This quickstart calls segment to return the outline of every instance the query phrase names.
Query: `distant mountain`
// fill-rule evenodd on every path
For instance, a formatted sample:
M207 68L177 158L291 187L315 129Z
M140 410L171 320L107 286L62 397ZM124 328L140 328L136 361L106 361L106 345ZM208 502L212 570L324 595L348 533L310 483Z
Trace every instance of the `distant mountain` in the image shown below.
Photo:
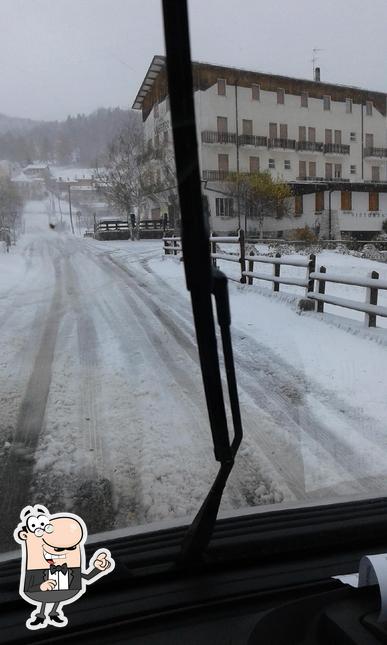
M112 140L122 129L130 123L137 123L141 117L137 112L118 108L100 108L89 115L79 114L75 116L69 116L65 121L45 122L34 121L27 119L19 119L0 115L0 158L25 164L37 160L59 165L78 164L84 167L94 166L96 159L101 157Z
M35 121L30 119L21 118L8 116L0 113L0 135L9 132L27 132L40 123L39 121Z

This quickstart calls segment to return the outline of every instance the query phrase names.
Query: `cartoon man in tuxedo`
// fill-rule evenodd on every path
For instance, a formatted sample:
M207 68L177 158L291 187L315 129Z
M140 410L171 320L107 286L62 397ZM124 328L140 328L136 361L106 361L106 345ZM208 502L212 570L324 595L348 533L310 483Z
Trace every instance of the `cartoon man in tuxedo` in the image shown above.
M91 560L92 564L87 570L82 570L85 559L84 545L87 537L87 529L82 519L72 513L60 513L51 515L43 505L25 506L20 515L20 522L14 533L14 539L22 546L22 562L19 592L23 599L37 607L25 624L30 629L37 629L45 627L49 624L59 627L64 627L68 623L61 606L74 602L86 591L86 585L96 580L114 569L115 564L108 549L100 549L95 552ZM50 612L46 614L46 605L51 605Z

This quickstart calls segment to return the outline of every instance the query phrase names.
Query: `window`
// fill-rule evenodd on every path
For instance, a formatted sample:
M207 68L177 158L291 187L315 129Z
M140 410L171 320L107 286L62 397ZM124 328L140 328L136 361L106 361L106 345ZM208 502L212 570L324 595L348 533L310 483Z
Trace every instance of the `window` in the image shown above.
M330 129L325 129L325 144L332 144L332 130Z
M229 155L227 154L218 154L218 170L221 172L228 172L229 170Z
M226 80L224 79L218 79L217 82L217 87L218 95L222 96L226 96Z
M233 198L216 198L215 202L216 208L216 216L221 217L233 217L234 215L233 202Z
M306 161L299 161L299 178L301 179L305 179L306 177Z
M373 148L374 144L374 135L369 133L366 133L365 138L365 144L366 148Z
M342 141L342 134L341 130L335 130L334 133L334 143L337 145L341 145Z
M252 136L253 132L253 124L252 120L243 119L242 124L242 129L243 135L245 135Z
M369 211L378 211L379 209L379 193L375 192L370 192L369 195Z
M295 198L295 215L302 215L303 213L303 196L302 194L300 195L296 195Z
M352 106L353 104L352 99L348 98L346 100L346 113L352 113Z
M303 107L307 108L308 106L308 93L304 92L301 95L301 107Z
M285 93L284 89L280 88L278 88L277 91L277 104L284 104L285 102Z
M313 177L312 178L316 177L316 162L309 162L309 177Z
M154 118L158 118L159 116L159 105L157 101L154 105Z
M287 139L288 137L288 128L287 124L280 124L280 138L283 139Z
M331 97L327 95L324 95L323 100L323 107L324 111L330 111L331 107Z
M333 175L333 167L332 163L325 163L325 178L328 179L332 179Z
M351 165L350 168L350 174L356 174L356 165Z
M316 142L316 129L313 127L309 127L308 130L308 138L309 142Z
M306 141L306 127L304 126L299 126L299 141Z
M372 180L375 181L380 181L380 170L379 166L373 166L372 169Z
M259 157L255 156L251 156L249 159L250 173L254 173L259 172L260 168L260 166Z
M269 138L272 139L277 138L277 123L269 123Z
M289 160L284 160L284 169L286 170L290 170L291 168L291 161Z
M373 102L371 101L366 101L366 115L368 116L372 116L373 110Z
M349 191L341 191L341 210L347 211L351 211L352 209L352 193Z
M270 169L274 169L275 167L275 160L273 159L269 159L268 166Z
M315 211L318 212L322 212L324 209L324 192L316 192L315 197Z
M228 129L228 124L227 117L217 116L217 129L218 133L227 133Z
M355 142L356 142L356 132L350 132L350 141Z
M334 177L337 178L342 178L342 164L335 164L334 167Z
M256 84L253 84L252 87L252 100L256 100L259 101L260 99L260 85Z

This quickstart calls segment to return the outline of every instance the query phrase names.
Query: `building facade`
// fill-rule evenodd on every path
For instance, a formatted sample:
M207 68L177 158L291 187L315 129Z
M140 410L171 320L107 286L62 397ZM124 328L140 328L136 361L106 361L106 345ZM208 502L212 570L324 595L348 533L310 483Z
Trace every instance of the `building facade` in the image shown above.
M292 216L283 218L267 217L262 225L264 235L281 235L306 225L319 230L324 237L337 237L351 232L372 233L380 231L387 215L387 95L354 87L322 83L317 72L316 81L304 80L200 63L193 63L194 92L199 154L203 192L208 198L211 229L219 232L235 230L243 222L235 200L227 194L226 179L229 172L251 173L266 170L291 186L294 196L291 209ZM142 110L145 144L149 152L172 145L171 124L164 57L155 56L132 107ZM161 204L160 211L166 211L168 204ZM246 223L249 229L254 228L254 221ZM152 205L144 215L150 216Z

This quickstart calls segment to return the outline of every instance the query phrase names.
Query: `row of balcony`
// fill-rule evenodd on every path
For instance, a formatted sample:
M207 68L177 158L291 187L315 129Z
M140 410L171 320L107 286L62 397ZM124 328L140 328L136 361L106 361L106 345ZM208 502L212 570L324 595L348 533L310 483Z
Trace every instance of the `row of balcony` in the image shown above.
M298 141L293 139L281 138L273 138L262 136L242 134L238 136L238 141L239 145L249 145L257 147L266 147L270 149L283 149L296 150L300 152L319 152L325 154L350 154L350 145L335 143L329 143L306 141ZM201 133L202 143L236 144L237 140L237 134L230 132L204 131ZM387 148L371 147L366 147L364 150L364 157L370 157L387 158Z
M235 174L230 171L212 170L203 170L203 180L208 181L227 181L231 174ZM350 182L350 178L334 177L326 177L308 176L300 176L295 179L298 181L323 182ZM248 175L253 174L248 172L241 172L240 175Z

